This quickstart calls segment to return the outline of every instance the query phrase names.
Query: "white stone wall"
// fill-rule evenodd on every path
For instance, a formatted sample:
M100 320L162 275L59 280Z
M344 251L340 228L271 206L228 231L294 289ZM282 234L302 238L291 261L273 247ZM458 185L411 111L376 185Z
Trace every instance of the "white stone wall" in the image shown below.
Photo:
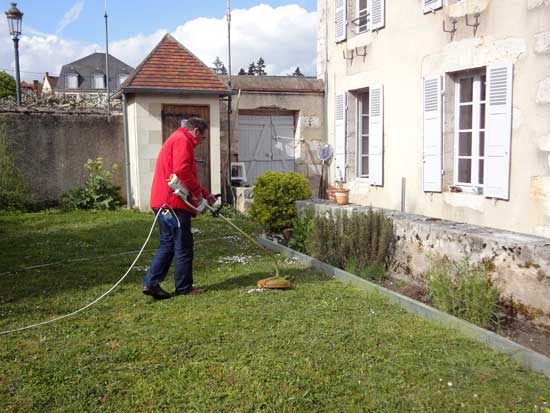
M182 105L208 105L210 109L210 128L209 132L210 146L210 161L211 189L212 193L219 193L221 189L220 174L220 123L219 100L217 96L188 96L139 95L129 98L128 105L129 140L130 144L130 161L132 194L134 206L142 210L148 210L151 184L153 179L156 159L162 146L162 122L161 113L163 104Z
M480 25L475 37L472 28L465 26L465 18L459 18L454 40L441 29L443 20L450 27L449 19L441 9L435 13L423 14L421 1L386 2L386 26L375 33L353 34L353 24L348 23L348 40L337 45L334 40L334 1L318 0L319 10L329 7L318 27L322 32L328 20L328 58L326 62L328 94L327 108L328 142L334 144L334 97L336 92L357 90L378 85L384 85L384 187L371 187L366 179L352 178L349 184L352 202L399 210L401 203L401 181L404 176L407 181L405 205L407 212L474 224L548 236L550 232L550 185L543 184L550 175L550 146L544 143L550 135L550 3L546 0L493 0L480 17ZM422 187L423 122L422 117L422 77L483 67L496 62L514 63L513 106L510 201L487 199L480 195L463 193L424 193ZM355 128L348 127L347 144L350 153L355 157L357 142ZM355 0L348 0L348 22L355 17ZM367 56L358 58L357 53L363 53L366 46ZM343 54L350 58L353 49L354 59L344 59ZM348 119L356 114L348 110ZM348 102L348 108L356 107Z

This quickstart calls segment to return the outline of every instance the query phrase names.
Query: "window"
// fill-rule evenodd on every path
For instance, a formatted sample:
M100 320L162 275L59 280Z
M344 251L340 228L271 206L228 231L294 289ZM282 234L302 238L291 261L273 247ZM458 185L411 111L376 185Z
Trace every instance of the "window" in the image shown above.
M119 86L120 87L124 81L128 78L128 75L126 74L122 74L117 76L117 86Z
M357 17L356 21L357 27L357 32L360 33L366 32L368 30L369 16L367 8L367 0L357 0Z
M67 90L68 89L77 89L78 87L78 75L74 74L70 74L65 76L65 81Z
M105 87L105 76L102 74L95 74L93 75L92 76L92 89L104 89Z
M455 151L457 155L455 161L455 184L466 190L481 193L484 183L485 143L486 84L485 70L482 73L460 77L456 81L455 144Z
M358 134L358 176L363 177L368 177L369 173L369 91L357 95L358 107L357 128Z

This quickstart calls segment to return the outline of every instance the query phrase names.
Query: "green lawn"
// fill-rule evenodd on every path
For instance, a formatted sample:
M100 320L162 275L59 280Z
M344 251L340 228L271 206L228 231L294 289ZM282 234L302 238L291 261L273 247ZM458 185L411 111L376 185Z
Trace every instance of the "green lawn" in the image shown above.
M155 302L141 294L141 281L158 241L156 232L144 255L126 281L102 302L76 317L30 331L0 337L0 411L95 412L107 411L140 412L407 412L411 411L528 412L545 411L550 405L550 379L524 370L506 358L456 333L444 330L388 304L381 296L367 294L342 285L293 262L282 263L282 274L295 276L294 290L251 292L257 280L271 275L271 261L238 237L221 221L207 216L197 219L195 274L197 285L209 290L206 295ZM0 330L15 328L70 312L98 296L121 276L134 258L134 254L119 254L138 250L149 230L152 215L121 211L114 213L48 213L0 216ZM54 265L28 269L22 267L58 262ZM170 277L164 286L172 292L174 283ZM247 263L230 263L243 256Z

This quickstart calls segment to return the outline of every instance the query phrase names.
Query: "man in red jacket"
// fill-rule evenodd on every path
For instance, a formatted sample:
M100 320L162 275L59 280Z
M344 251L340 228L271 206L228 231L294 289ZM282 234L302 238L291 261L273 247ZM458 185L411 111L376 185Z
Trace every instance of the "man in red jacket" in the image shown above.
M194 253L194 247L191 229L191 219L197 213L173 193L166 182L172 173L176 174L182 184L190 193L189 200L192 205L199 206L205 198L211 206L217 199L200 185L194 154L194 148L208 137L208 125L203 119L194 117L187 120L186 127L177 129L166 141L163 145L157 159L150 199L150 205L155 214L162 208L170 207L179 219L179 228L162 219L158 220L160 231L160 245L144 279L143 293L157 299L163 299L170 298L170 294L160 287L160 283L164 280L173 260L175 264L174 274L175 288L175 295L194 295L203 293L203 290L193 288L192 262Z

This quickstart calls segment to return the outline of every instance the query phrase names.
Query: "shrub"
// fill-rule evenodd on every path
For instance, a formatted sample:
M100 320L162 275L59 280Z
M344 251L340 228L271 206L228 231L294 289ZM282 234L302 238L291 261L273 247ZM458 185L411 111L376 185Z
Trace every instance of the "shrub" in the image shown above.
M485 328L489 328L496 317L496 313L499 296L498 290L492 286L484 266L473 266L465 259L459 262L453 262L446 258L438 257L431 257L427 274L428 282L428 293L436 308Z
M273 231L279 231L292 226L292 221L296 215L296 209L294 202L298 200L309 198L311 193L307 179L301 175L293 172L286 173L269 171L257 177L254 189L254 201L250 211L250 215L253 220Z
M26 182L21 170L17 167L15 157L10 147L10 141L4 128L0 128L0 210L27 210L31 205L30 187Z
M0 74L0 99L12 97L15 98L16 94L16 81L12 76L7 73L2 71Z
M313 229L313 214L310 210L306 210L299 214L293 221L293 226L292 237L289 242L289 247L303 253L308 253L307 249L306 244L308 240Z
M355 212L350 215L346 213L334 215L330 213L324 216L318 216L314 218L313 228L307 244L307 248L311 255L330 264L347 270L365 278L381 281L386 275L385 269L389 263L394 242L393 227L393 222L381 212L375 212L370 208L366 214Z
M120 186L115 186L112 182L112 174L118 170L117 164L113 164L110 171L103 167L103 159L99 156L95 161L90 159L86 163L84 167L88 172L88 176L83 186L64 194L62 197L63 207L70 210L75 209L92 209L105 210L114 209L120 206L121 201L120 194Z

